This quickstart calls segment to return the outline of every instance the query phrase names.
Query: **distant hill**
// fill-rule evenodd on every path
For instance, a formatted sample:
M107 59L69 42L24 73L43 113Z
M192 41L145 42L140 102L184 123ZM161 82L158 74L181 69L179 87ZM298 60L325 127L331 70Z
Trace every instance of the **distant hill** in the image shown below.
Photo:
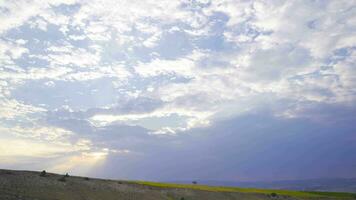
M82 177L61 175L57 174L26 171L0 170L0 200L96 200L235 200L282 199L286 200L309 199L356 199L355 194L346 193L304 192L281 190L251 189L231 187L216 187L203 185L175 184L138 181L125 181L97 179Z

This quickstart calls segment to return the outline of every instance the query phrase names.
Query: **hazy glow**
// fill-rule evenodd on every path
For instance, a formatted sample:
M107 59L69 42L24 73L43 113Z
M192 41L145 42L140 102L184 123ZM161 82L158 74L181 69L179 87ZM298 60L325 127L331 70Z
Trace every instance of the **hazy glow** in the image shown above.
M18 156L31 157L52 157L61 154L69 152L73 150L67 145L54 144L50 144L42 143L38 141L19 139L0 139L0 157L14 157Z
M108 153L107 151L100 151L98 152L84 152L79 155L73 156L71 156L63 160L60 161L62 162L55 165L55 166L49 169L51 171L58 172L56 173L72 172L82 174L87 174L91 170L104 162Z

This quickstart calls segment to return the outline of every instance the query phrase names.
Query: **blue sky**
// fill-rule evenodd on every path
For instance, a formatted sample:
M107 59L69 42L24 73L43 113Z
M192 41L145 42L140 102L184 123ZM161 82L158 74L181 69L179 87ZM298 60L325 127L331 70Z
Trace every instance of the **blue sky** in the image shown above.
M289 1L235 0L186 0L176 1L154 0L140 1L74 0L20 1L0 1L0 168L46 170L61 173L67 172L89 176L132 179L171 180L211 179L218 180L270 180L333 177L356 177L356 68L356 0L293 0Z

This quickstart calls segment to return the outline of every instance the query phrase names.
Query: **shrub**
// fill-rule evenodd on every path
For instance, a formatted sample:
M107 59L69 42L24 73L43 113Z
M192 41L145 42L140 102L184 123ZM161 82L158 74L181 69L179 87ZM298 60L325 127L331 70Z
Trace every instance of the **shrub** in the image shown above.
M183 197L181 197L180 200L185 200L185 198Z
M40 174L41 177L45 177L47 174L45 170L43 170Z
M191 183L196 184L197 184L197 181L194 181Z
M277 194L273 192L273 193L270 194L272 198L273 197L277 197L278 195Z
M69 174L67 173L66 172L65 177L69 177Z
M83 178L88 181L91 180L87 177Z

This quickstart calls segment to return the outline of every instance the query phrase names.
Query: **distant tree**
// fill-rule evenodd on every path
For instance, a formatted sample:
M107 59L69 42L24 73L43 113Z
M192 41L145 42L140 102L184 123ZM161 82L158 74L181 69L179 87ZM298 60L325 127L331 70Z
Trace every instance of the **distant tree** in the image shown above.
M197 184L197 181L195 181L191 182L195 185Z
M88 181L91 180L87 177L83 178Z
M41 177L45 177L47 174L45 170L43 170L40 174Z
M278 195L277 194L273 192L273 193L270 194L272 198L273 197L277 197Z
M69 177L69 174L67 173L66 172L65 177Z

